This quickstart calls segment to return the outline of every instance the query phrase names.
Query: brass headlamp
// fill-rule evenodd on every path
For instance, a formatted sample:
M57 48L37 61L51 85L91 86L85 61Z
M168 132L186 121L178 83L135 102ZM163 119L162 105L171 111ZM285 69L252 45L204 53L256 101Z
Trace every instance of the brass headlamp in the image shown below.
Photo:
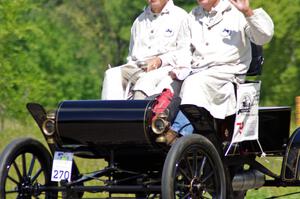
M163 113L158 114L152 121L152 126L151 124L152 130L154 133L159 135L163 133L167 130L170 125L170 122L166 119L168 118L168 114L167 114L163 112Z
M47 136L52 136L54 133L56 129L55 124L55 112L51 112L47 113L47 119L43 122L42 127L43 133Z

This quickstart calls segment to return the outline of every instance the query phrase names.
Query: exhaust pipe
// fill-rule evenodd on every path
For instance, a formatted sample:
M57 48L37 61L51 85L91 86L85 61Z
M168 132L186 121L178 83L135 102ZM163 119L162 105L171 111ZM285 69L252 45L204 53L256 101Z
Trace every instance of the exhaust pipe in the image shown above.
M261 187L264 185L265 181L265 175L259 171L257 170L250 170L248 171L244 171L246 172L236 174L233 179L232 182L233 191L239 191L252 189Z

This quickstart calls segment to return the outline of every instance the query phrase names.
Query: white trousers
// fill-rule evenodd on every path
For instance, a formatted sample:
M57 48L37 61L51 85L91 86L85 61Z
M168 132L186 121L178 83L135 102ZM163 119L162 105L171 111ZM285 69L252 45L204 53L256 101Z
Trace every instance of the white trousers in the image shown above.
M135 84L133 88L134 91L140 90L148 96L161 93L164 88L168 88L176 95L178 95L181 86L181 82L175 81L168 75L169 71L174 67L169 66L165 66L155 70L146 73L146 72L141 73L139 78ZM105 71L104 79L102 87L101 100L121 100L126 99L125 94L125 90L123 85L122 68L127 66L123 65L117 67L111 68Z
M121 67L123 66L117 66L119 67L114 67L109 69L105 71L104 78L102 85L102 89L101 98L103 100L120 100L124 99L124 91L122 83Z
M133 89L135 91L141 91L147 95L148 96L161 93L162 92L164 88L168 88L174 93L178 93L180 88L168 74L173 68L172 66L166 66L146 73L142 73L136 83Z

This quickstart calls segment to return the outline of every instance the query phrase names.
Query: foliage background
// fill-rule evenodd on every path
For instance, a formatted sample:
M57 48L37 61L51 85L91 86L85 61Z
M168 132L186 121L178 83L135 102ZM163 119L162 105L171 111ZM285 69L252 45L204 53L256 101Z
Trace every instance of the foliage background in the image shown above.
M114 66L124 63L127 53L130 34L130 28L133 21L146 5L146 1L118 0L111 1L104 0L0 0L0 117L21 119L26 116L25 104L30 101L35 101L53 109L59 101L67 99L99 99L103 75L108 63ZM263 79L261 99L262 105L294 105L294 97L300 94L300 73L299 69L300 53L300 0L256 0L251 2L254 8L262 6L273 18L275 25L275 35L271 43L264 47L265 59L263 75L259 78ZM175 0L175 3L189 11L197 3L193 0Z
M60 101L68 99L99 99L104 71L109 63L114 66L124 63L127 53L129 41L131 24L146 5L146 0L0 0L0 136L6 136L10 130L12 125L17 123L22 125L32 121L25 107L27 102L39 102L48 109L54 109ZM275 35L270 44L264 46L265 62L262 76L258 77L262 80L261 105L275 106L284 105L295 107L294 97L300 94L300 0L252 0L251 4L253 8L262 7L271 15L275 25ZM173 0L176 4L190 11L196 4L196 0Z

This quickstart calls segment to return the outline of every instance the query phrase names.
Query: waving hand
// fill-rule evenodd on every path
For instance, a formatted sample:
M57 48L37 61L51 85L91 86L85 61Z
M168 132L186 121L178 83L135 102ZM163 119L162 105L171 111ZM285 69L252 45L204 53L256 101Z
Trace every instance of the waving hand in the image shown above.
M231 3L240 11L247 17L248 17L254 14L253 13L253 12L250 6L249 0L230 0Z

